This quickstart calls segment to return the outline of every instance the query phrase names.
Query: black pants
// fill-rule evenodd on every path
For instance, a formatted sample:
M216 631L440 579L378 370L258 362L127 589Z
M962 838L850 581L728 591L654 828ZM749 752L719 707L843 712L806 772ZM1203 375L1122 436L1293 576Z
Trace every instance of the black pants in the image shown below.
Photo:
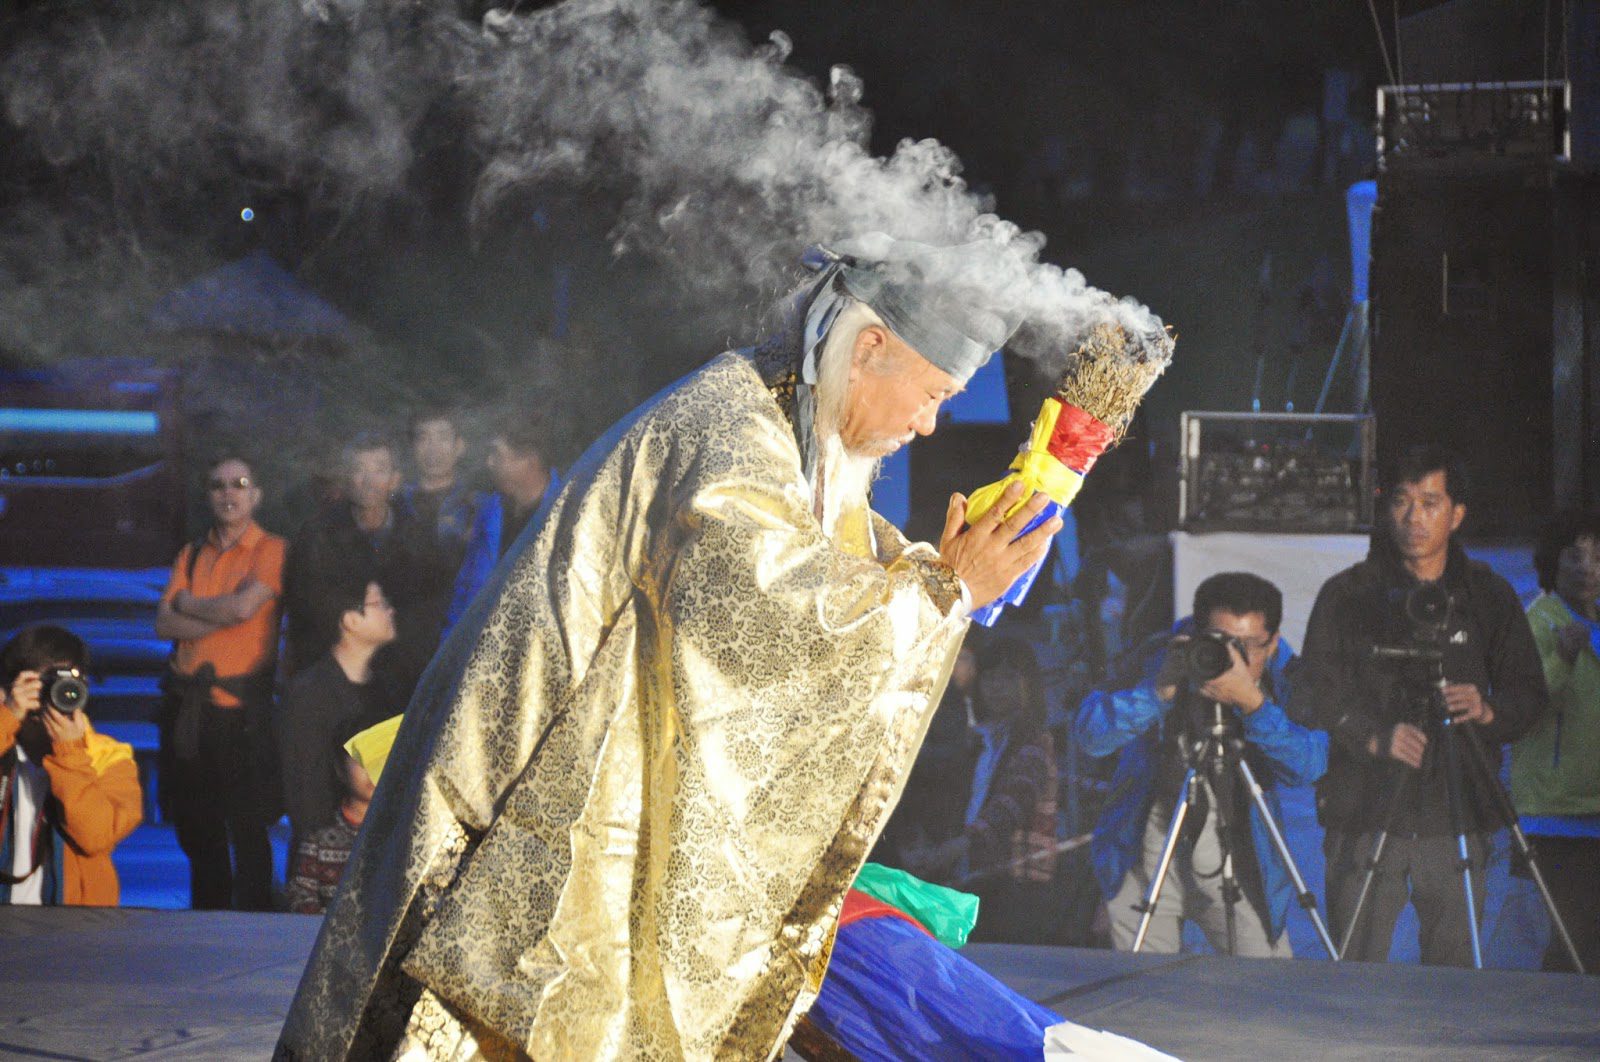
M1474 961L1456 836L1452 835L1405 836L1391 833L1361 914L1345 960L1387 962L1397 917L1408 902L1416 909L1419 923L1420 960L1424 964L1470 967ZM1325 834L1326 876L1330 929L1336 944L1341 942L1350 921L1373 846L1374 832L1348 833L1329 829ZM1475 911L1473 917L1481 924L1484 906L1484 869L1487 862L1488 834L1472 833L1467 835Z
M174 760L168 792L177 838L190 863L191 906L196 909L272 910L272 862L268 830L270 822L265 793L244 710L207 707L201 720L199 756L191 760Z
M1565 924L1587 972L1591 974L1600 973L1600 839L1541 836L1530 837L1534 854L1557 909ZM1559 936L1552 927L1551 938L1543 959L1543 970L1572 972L1573 967Z

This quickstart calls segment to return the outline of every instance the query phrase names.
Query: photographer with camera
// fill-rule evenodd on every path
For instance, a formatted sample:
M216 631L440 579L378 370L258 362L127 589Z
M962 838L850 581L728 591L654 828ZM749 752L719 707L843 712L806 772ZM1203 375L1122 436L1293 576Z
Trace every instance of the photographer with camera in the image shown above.
M1218 714L1242 743L1242 757L1266 790L1265 802L1274 818L1280 818L1275 785L1308 785L1322 775L1327 761L1327 735L1298 725L1282 709L1293 652L1279 636L1283 597L1275 585L1253 574L1214 574L1195 590L1192 618L1183 620L1161 654L1148 659L1145 679L1131 690L1093 692L1081 703L1075 724L1075 740L1092 757L1121 753L1092 846L1096 876L1106 897L1114 948L1177 953L1185 917L1197 922L1214 948L1227 951L1229 910L1233 909L1233 954L1262 957L1289 957L1292 953L1283 927L1294 890L1289 867L1273 845L1269 825L1243 785L1226 780L1216 789L1227 806L1212 808L1204 798L1187 809L1177 848L1140 948L1135 948L1151 882L1160 870L1189 767L1197 767L1193 751ZM1224 853L1230 853L1239 895L1225 894Z
M1333 739L1329 768L1317 791L1319 819L1325 830L1326 876L1330 917L1347 959L1385 961L1398 915L1409 900L1419 916L1422 963L1464 966L1474 963L1489 837L1495 825L1490 785L1468 771L1468 751L1444 756L1442 723L1474 728L1497 774L1500 746L1523 735L1545 713L1549 695L1528 623L1513 588L1484 564L1470 560L1453 537L1466 515L1466 477L1459 457L1436 447L1417 447L1405 452L1383 477L1379 525L1366 560L1330 578L1320 590L1308 627L1296 708L1328 730ZM1450 786L1460 785L1459 829L1452 821ZM1474 917L1467 919L1467 892L1473 897ZM1462 770L1448 771L1449 759L1461 759Z
M41 625L21 630L0 652L0 684L4 710L0 710L0 902L14 904L115 906L119 900L119 884L111 856L112 849L138 826L142 818L141 791L132 747L93 731L84 709L88 699L86 647L78 637L60 627Z

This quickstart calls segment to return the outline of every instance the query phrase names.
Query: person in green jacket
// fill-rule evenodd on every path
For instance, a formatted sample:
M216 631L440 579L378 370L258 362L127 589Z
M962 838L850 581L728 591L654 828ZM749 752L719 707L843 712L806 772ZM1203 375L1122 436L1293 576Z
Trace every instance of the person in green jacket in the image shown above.
M1543 592L1527 610L1551 695L1551 711L1512 748L1512 797L1553 897L1588 972L1600 971L1600 510L1562 512L1547 526L1535 550L1534 561ZM1567 953L1554 935L1542 961L1545 970L1572 970Z

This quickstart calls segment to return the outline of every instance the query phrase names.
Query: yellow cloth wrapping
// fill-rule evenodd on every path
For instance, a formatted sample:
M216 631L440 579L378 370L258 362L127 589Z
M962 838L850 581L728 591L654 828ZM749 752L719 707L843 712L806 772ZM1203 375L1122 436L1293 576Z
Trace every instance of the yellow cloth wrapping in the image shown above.
M1022 507L1037 492L1042 491L1063 507L1069 506L1084 483L1084 476L1063 464L1047 450L1063 408L1058 399L1050 398L1045 400L1031 430L1027 447L1020 451L1009 467L1012 471L1005 478L974 491L968 499L966 520L969 524L977 521L995 505L1012 483L1020 481L1026 488L1020 500L1004 515L1008 517Z
M520 555L509 556L434 659L407 711L362 833L282 1031L279 1059L389 1058L422 986L539 1059L758 1059L774 1057L818 989L843 897L898 797L965 630L958 579L929 546L911 544L863 506L841 514L831 540L814 514L774 357L726 353L657 396L590 449Z

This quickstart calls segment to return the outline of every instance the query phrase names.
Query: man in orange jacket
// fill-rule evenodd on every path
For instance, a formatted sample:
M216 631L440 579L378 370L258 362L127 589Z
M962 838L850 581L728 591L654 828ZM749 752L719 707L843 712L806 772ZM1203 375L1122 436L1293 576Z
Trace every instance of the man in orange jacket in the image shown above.
M87 650L80 638L61 628L42 624L24 629L0 651L0 682L4 710L0 710L0 902L22 904L113 906L119 902L119 884L111 856L113 848L136 828L142 819L141 791L131 746L94 732L82 706L86 697Z

